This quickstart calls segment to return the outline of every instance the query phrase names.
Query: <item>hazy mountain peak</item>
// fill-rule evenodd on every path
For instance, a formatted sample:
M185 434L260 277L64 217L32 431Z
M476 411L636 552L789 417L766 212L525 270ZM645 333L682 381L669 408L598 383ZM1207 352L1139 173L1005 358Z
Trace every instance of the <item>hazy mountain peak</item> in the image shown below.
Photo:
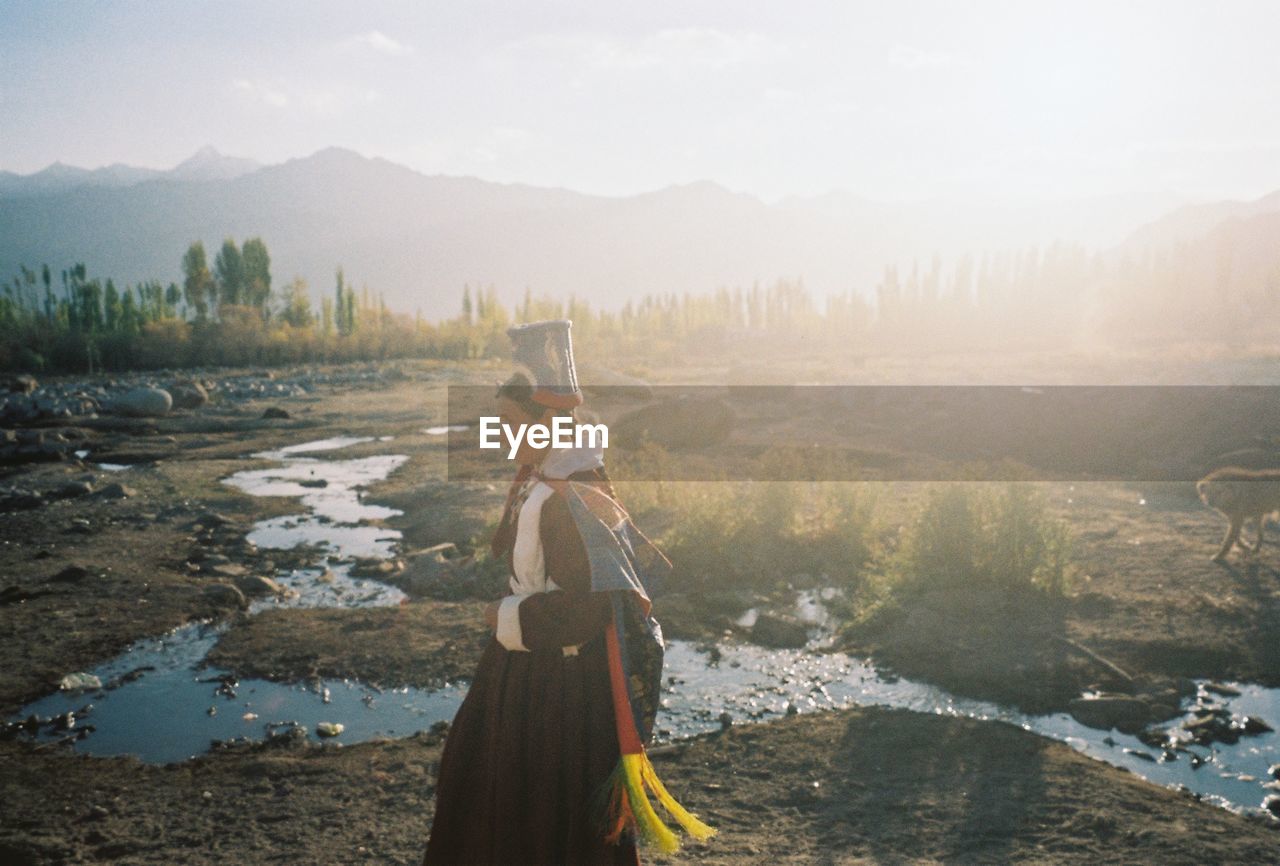
M1173 247L1177 244L1202 238L1229 219L1246 219L1280 211L1280 189L1251 201L1223 200L1213 202L1185 204L1133 231L1119 248L1130 253Z
M229 180L256 170L262 166L252 159L228 156L224 155L211 145L205 145L190 157L177 165L168 174L176 179L201 181L216 180Z
M34 177L40 177L51 178L81 176L90 174L89 170L82 168L66 164L60 161L55 161L43 169L29 176Z

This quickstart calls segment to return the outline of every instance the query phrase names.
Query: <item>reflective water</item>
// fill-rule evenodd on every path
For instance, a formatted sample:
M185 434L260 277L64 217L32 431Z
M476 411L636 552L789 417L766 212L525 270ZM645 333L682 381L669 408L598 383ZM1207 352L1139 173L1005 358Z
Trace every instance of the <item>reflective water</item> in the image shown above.
M725 723L749 723L786 715L858 705L876 705L1007 722L1069 744L1083 752L1165 785L1183 785L1212 801L1235 809L1256 809L1269 791L1269 765L1280 762L1280 734L1244 737L1236 745L1193 746L1173 759L1130 736L1087 728L1065 715L1029 716L989 703L958 698L926 684L880 675L869 662L822 650L831 626L824 604L833 591L799 593L794 614L812 626L812 645L805 650L771 650L749 645L725 644L712 648L671 640L664 671L667 687L657 725L660 742L720 728ZM297 722L312 733L319 722L343 723L341 742L410 734L452 717L466 692L462 684L431 690L404 688L385 691L359 682L333 681L294 686L251 679L232 684L223 671L201 666L223 626L192 624L160 638L139 641L125 653L93 670L105 688L77 695L56 693L33 703L13 718L52 717L93 704L89 712L77 715L76 726L94 725L94 731L75 743L75 749L98 755L133 754L153 763L180 760L207 750L212 740L267 737L274 723ZM369 437L339 437L254 455L275 465L234 474L225 482L253 494L296 497L307 507L306 513L259 522L248 537L262 549L318 543L324 551L324 567L280 573L276 579L294 591L290 598L255 601L250 613L281 606L385 606L399 604L404 596L392 586L349 576L350 557L390 556L399 533L368 523L397 513L362 501L362 489L394 471L407 458L389 455L353 459L321 459L312 455L370 441ZM1280 690L1236 683L1240 696L1215 699L1233 713L1280 722ZM39 735L46 740L67 735L45 729ZM754 621L755 610L742 619Z
M429 435L440 436L446 435L451 432L464 432L471 428L467 425L449 425L447 426L436 426L424 428L422 432Z

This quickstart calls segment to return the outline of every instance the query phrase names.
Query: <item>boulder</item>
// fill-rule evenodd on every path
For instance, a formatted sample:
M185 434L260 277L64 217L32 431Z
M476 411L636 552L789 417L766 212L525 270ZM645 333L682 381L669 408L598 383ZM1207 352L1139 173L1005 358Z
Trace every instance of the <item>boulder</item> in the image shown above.
M101 679L97 676L83 672L74 672L66 675L60 680L59 687L61 691L76 692L98 689L102 687Z
M95 495L103 499L119 499L128 498L136 495L136 491L129 487L119 482L113 482L100 489Z
M281 595L285 593L282 586L272 579L264 576L256 575L246 575L235 580L236 585L245 595L250 597L272 595Z
M199 408L207 404L209 399L208 394L204 387L198 382L190 380L181 380L172 384L170 388L174 408L185 409L194 409Z
M445 554L449 552L456 553L456 547L450 542L409 554L402 570L397 571L394 566L386 573L373 572L366 575L387 580L414 598L431 598L454 601L479 596L485 591L483 581L470 558L449 559ZM376 565L390 565L384 561Z
M734 413L724 401L712 398L683 396L679 398L669 399L627 413L610 426L611 445L634 448L649 443L673 450L705 447L721 443L727 439L733 427Z
M285 410L275 406L266 408L261 417L263 419L267 419L286 420L291 418L290 414Z
M244 566L233 562L228 562L224 563L215 563L211 564L207 563L203 569L206 573L239 581L238 580L249 575L248 569Z
M1144 701L1125 695L1105 694L1093 697L1082 697L1071 701L1069 705L1069 714L1083 725L1100 730L1109 730L1113 728L1123 731L1135 732L1143 727L1150 719L1150 709Z
M246 609L248 604L244 594L234 585L220 582L207 585L202 592L205 599L215 607Z
M130 417L160 417L168 414L173 405L173 399L168 391L156 388L141 387L130 390L115 398L112 404L113 410L118 414Z
M750 631L751 642L771 648L804 648L808 639L807 629L804 624L792 618L760 613Z

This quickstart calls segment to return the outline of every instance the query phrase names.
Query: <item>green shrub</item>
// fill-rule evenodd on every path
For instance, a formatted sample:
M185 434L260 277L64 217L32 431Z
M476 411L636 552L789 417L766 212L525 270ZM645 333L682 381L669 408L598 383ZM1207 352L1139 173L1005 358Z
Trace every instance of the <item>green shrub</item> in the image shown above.
M858 581L872 553L875 524L875 492L872 485L855 483L703 481L699 482L619 482L619 494L643 531L650 534L671 559L675 568L672 583L683 591L708 592L748 589L771 590L804 574L829 585L851 586Z
M1070 561L1070 538L1065 523L1049 513L1043 498L1030 484L1011 484L997 492L986 486L953 483L932 488L888 569L891 582L903 590L985 588L1005 590L1036 589L1058 597L1066 591Z

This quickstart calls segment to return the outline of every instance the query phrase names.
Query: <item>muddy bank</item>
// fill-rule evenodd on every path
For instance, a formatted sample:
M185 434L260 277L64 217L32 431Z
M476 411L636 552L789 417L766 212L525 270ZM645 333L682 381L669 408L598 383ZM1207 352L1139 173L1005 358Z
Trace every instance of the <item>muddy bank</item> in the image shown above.
M396 375L290 374L309 386L276 391L250 376L251 389L214 388L212 403L154 418L98 417L40 419L29 432L49 435L74 422L77 432L44 461L0 465L0 666L0 710L9 713L31 698L55 689L62 676L105 660L140 638L162 634L192 619L225 619L240 607L235 594L209 587L273 575L278 569L300 567L315 559L307 550L259 552L244 537L254 521L298 512L295 499L251 496L220 482L255 462L248 455L334 434L366 436L370 442L350 449L353 456L388 452L380 437L396 436L413 457L387 489L390 494L441 476L443 461L421 429L442 414L441 377L455 374L424 362ZM269 408L284 409L289 418L262 418Z
M189 620L222 617L236 610L235 602L208 590L211 585L231 580L217 571L236 562L243 573L267 573L290 560L289 554L270 562L243 545L249 516L272 512L271 504L254 503L217 482L231 464L220 461L157 464L111 474L85 467L43 467L23 473L24 483L45 488L84 478L97 492L3 515L5 529L0 548L0 708L10 712L27 699L56 688L61 676L108 658L141 636L163 633ZM208 515L217 513L219 525L211 525ZM198 489L199 499L188 497Z
M721 831L709 846L690 846L673 858L644 857L646 862L722 864L940 860L974 862L1040 861L1091 863L1269 862L1280 840L1274 827L1154 786L1011 726L868 708L788 719L699 738L654 760L681 800ZM425 735L347 747L287 745L244 747L169 766L150 766L126 759L90 759L62 753L33 754L29 747L0 744L0 791L7 807L0 819L0 854L14 864L75 863L113 859L134 863L415 863L420 859L433 811L433 784L442 742L438 734Z
M1074 575L1066 597L1053 599L1040 593L1011 594L977 590L962 594L924 591L890 610L871 610L854 603L849 612L854 624L842 634L841 648L870 655L887 669L932 682L958 694L993 700L1034 712L1061 711L1084 690L1103 690L1139 694L1154 707L1153 721L1190 692L1189 679L1224 679L1280 686L1280 562L1270 546L1255 560L1236 559L1224 566L1209 561L1226 522L1196 501L1188 485L1150 485L1140 488L1109 484L1047 485L1054 509L1066 522L1073 536Z
M392 608L270 610L233 625L208 656L210 665L228 669L240 676L291 682L318 678L355 679L374 685L432 687L470 677L485 643L490 639L480 603L408 603Z

